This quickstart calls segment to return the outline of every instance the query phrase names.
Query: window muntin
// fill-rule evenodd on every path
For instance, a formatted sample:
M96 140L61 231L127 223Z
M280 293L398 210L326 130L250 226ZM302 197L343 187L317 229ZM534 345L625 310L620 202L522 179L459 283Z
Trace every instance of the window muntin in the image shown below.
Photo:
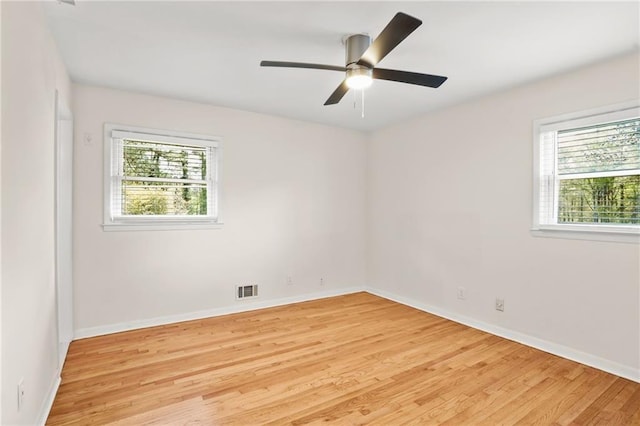
M218 224L218 166L220 146L219 140L209 137L111 125L107 125L105 131L108 143L104 153L109 155L109 175L104 177L109 184L105 191L105 226L114 225L194 225Z
M608 232L638 234L640 227L640 114L637 102L630 105L556 118L537 121L535 125L537 187L534 191L534 230L555 230L589 232Z

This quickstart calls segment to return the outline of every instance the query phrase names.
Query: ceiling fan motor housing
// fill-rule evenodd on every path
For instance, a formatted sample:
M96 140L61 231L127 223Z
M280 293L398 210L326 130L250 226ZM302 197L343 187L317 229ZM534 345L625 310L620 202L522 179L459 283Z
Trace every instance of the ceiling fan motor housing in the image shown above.
M346 38L345 43L346 50L345 61L345 65L348 66L358 62L364 53L369 47L371 43L371 37L365 34L355 34Z
M364 53L369 47L371 43L371 37L365 34L354 34L345 39L345 65L347 69L346 76L349 77L357 75L365 75L371 77L372 73L372 68L363 65L359 65L358 62Z

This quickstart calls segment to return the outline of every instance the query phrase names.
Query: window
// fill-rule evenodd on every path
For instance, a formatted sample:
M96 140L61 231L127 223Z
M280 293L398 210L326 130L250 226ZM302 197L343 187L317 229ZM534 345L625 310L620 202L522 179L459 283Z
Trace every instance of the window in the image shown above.
M628 104L537 121L534 124L535 157L534 166L534 234L539 235L617 241L640 242L640 109L637 102Z
M219 161L221 148L219 139L211 137L107 124L105 128L105 195L104 230L168 229L191 228L210 228L219 226Z

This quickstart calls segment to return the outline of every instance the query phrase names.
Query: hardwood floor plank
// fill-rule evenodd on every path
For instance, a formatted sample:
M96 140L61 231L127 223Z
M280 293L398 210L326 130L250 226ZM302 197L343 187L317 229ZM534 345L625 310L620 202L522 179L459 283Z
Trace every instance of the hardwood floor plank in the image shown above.
M635 415L640 415L640 388L634 383L630 381L630 386L635 389L628 399L621 408L621 410L625 415L626 418L630 418ZM637 423L640 424L640 422Z
M584 410L574 420L575 423L582 424L588 424L593 423L593 421L598 415L603 413L604 407L620 393L625 385L624 381L620 379L617 379L602 393Z
M441 424L445 425L576 424L631 425L640 422L640 384L629 381L366 293L356 294L97 337L72 342L62 374L62 381L48 420L47 425L191 425L318 424L327 422L352 425Z

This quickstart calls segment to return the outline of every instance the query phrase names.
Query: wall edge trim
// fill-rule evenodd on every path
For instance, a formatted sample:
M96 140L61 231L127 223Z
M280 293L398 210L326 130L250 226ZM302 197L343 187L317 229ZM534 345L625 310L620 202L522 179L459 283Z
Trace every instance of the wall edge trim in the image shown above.
M54 402L58 390L61 383L61 377L57 376L49 390L44 401L36 424L44 426L48 418Z

